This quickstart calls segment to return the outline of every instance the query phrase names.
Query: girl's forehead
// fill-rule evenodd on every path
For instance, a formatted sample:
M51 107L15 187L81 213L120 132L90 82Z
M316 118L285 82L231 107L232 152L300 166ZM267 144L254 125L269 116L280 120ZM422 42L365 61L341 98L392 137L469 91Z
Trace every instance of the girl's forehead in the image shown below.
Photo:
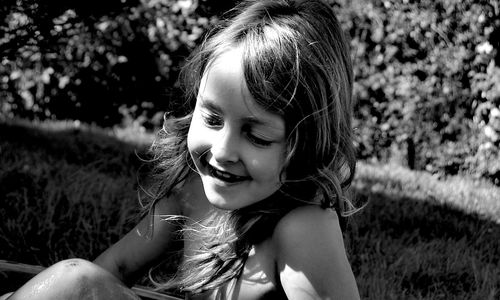
M203 73L204 78L208 72L213 72L214 69L219 70L221 69L235 74L240 72L240 70L242 74L243 56L244 52L242 46L236 46L232 47L226 47L214 52L209 59L207 64Z
M284 127L284 122L281 116L268 110L257 102L250 92L246 83L243 69L242 58L243 51L240 46L239 48L231 48L221 53L210 62L205 70L199 86L197 101L200 105L222 112L227 111L238 112L241 118L256 124L263 124L274 125L273 127Z

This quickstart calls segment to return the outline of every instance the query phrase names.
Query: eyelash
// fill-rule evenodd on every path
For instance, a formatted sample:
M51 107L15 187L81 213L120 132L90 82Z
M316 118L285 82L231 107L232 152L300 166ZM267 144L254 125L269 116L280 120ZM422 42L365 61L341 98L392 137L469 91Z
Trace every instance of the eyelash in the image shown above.
M265 140L257 137L249 132L246 133L248 139L254 144L261 147L267 147L271 145L272 143L272 141Z
M222 125L223 125L223 121L220 117L215 115L210 114L204 116L203 119L206 125L207 125L210 127L218 127Z
M245 133L249 141L253 144L260 147L266 147L270 146L273 142L258 137L252 134L250 129L245 129ZM223 124L223 120L218 116L210 114L203 116L203 119L206 125L213 128L217 127L221 127Z

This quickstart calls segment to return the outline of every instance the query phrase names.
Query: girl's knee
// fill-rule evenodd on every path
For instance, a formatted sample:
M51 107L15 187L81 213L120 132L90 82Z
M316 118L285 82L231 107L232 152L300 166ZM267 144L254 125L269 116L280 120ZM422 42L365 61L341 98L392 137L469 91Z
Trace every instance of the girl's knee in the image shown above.
M89 261L82 259L76 258L61 261L55 264L46 270L56 275L60 276L64 276L66 280L79 280L84 278L99 279L99 280L106 279L118 282L118 279L114 277L111 273L97 265Z
M11 292L6 294L5 294L1 296L0 295L0 300L7 300L13 293Z
M82 259L69 259L58 262L42 272L29 281L9 299L26 299L35 297L39 299L138 299L134 293L109 272L93 263Z
M42 278L39 278L45 283L51 284L52 282L56 282L77 288L83 286L92 284L96 282L108 281L113 283L120 284L119 280L114 277L114 276L104 269L89 261L82 259L75 258L61 261L51 266L39 274Z

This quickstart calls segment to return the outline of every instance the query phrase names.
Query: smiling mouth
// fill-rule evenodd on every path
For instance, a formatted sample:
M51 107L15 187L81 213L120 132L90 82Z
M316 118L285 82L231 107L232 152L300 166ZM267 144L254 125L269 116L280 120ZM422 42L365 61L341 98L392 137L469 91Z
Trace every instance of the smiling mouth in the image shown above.
M247 180L250 178L247 176L240 176L236 175L223 171L219 170L208 164L207 167L208 171L210 175L211 176L225 182L230 183L235 183Z

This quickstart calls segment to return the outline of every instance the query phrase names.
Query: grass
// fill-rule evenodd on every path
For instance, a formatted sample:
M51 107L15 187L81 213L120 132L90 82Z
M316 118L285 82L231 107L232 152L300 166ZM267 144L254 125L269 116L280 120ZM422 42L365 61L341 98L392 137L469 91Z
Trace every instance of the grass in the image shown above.
M500 295L500 189L486 182L477 182L464 177L454 177L442 180L423 172L415 172L393 165L378 166L360 163L354 186L360 202L367 202L366 206L351 219L345 237L351 263L363 298L368 299L498 299ZM61 259L72 257L93 258L131 228L138 209L136 175L141 162L136 153L142 154L150 137L125 130L109 131L68 122L30 124L24 122L0 121L0 219L0 258L35 264L49 265Z
M412 171L397 165L392 164L380 165L372 165L360 163L358 166L357 175L355 186L358 190L363 190L373 194L382 193L386 195L411 198L449 206L462 210L468 213L474 213L484 218L500 224L500 188L485 180L477 180L463 176L452 176L442 179L434 175L421 171Z
M2 123L0 127L0 196L2 200L0 235L0 243L7 246L0 249L0 257L30 263L49 265L58 260L69 257L80 257L91 258L108 246L132 226L131 218L135 215L138 207L136 173L141 163L135 152L142 152L145 147L123 142L114 138L104 131L96 128L82 128L70 126L66 124L12 124Z
M396 165L372 165L360 163L354 186L361 201L368 202L367 206L353 218L347 237L352 265L363 294L368 299L497 299L500 295L500 195L500 189L487 181L475 181L465 177L456 176L440 180L429 173L412 171Z

